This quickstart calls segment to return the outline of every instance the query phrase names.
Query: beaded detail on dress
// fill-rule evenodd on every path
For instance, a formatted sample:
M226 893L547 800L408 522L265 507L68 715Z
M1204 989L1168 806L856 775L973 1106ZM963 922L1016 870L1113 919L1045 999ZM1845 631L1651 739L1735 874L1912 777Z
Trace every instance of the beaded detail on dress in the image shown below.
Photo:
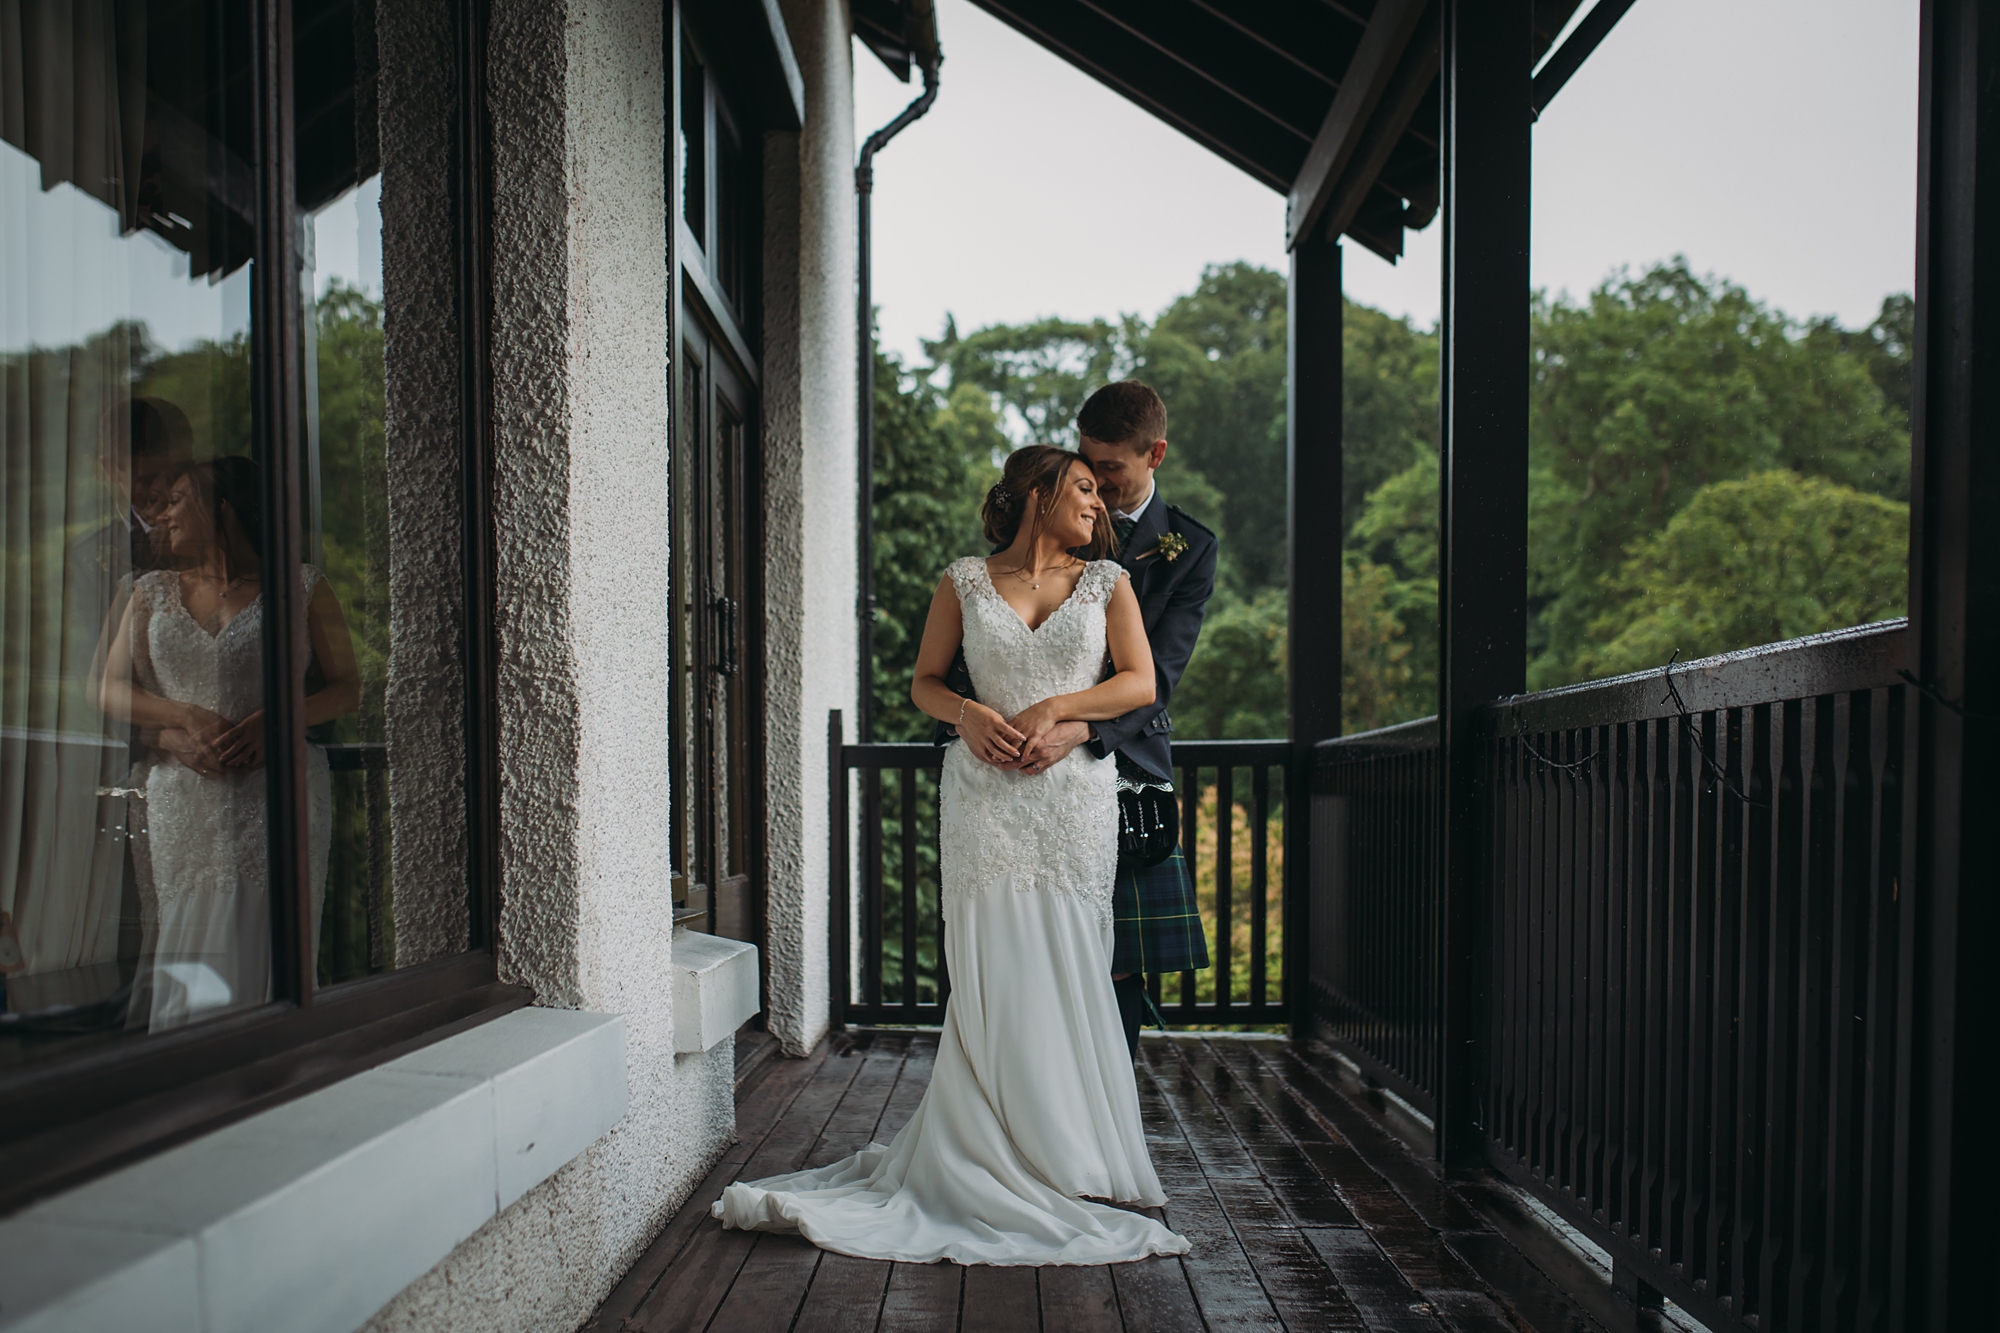
M1108 928L1117 859L1116 765L1081 746L1045 774L1000 770L972 756L962 742L952 742L945 757L940 798L940 850L942 897L947 915L954 899L996 888L1066 894L1088 899ZM983 558L969 557L954 562L947 571L960 600L964 651L977 700L1010 718L1047 697L1086 690L1104 679L1107 671L1106 615L1112 592L1125 570L1108 559L1087 564L1069 598L1039 627L1032 630L996 590Z

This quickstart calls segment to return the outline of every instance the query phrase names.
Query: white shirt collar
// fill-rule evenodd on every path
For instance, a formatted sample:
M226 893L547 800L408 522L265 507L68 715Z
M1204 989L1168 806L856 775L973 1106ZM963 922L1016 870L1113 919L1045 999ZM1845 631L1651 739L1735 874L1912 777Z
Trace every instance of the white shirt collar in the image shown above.
M1137 521L1143 514L1150 504L1156 491L1156 486L1149 478L1149 488L1146 498L1135 508L1129 511L1114 510L1113 515L1114 519Z

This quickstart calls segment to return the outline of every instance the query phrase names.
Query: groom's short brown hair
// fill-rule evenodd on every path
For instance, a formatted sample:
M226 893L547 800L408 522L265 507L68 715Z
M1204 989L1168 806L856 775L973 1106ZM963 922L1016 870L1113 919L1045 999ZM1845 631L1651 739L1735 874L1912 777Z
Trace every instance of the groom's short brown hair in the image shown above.
M1163 401L1152 388L1136 380L1108 383L1092 394L1078 413L1076 424L1080 435L1102 443L1146 447L1166 436L1167 414Z

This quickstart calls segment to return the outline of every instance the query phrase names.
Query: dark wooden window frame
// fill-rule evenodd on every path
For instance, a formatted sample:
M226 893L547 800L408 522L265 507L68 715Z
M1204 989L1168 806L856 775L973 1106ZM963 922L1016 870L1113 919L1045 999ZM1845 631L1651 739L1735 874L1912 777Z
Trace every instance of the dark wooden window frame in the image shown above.
M454 53L461 105L453 140L452 222L456 238L462 429L465 706L469 949L460 955L319 989L311 965L305 744L302 725L305 598L294 572L301 558L304 476L301 445L300 292L295 250L298 222L293 183L291 0L256 0L251 7L259 214L253 258L253 434L266 442L263 577L270 613L264 620L265 698L274 759L267 769L270 806L270 849L276 882L292 886L273 900L273 1002L170 1033L108 1044L0 1076L0 1213L298 1096L520 1007L531 998L525 989L499 982L492 946L498 919L498 772L492 569L489 314L490 151L484 100L487 0L456 0Z
M735 31L729 7L677 0L668 8L663 65L672 81L667 93L667 222L670 468L681 451L684 311L695 310L712 355L727 358L755 401L755 420L745 423L754 440L743 461L746 570L742 646L747 708L745 750L752 760L745 800L745 866L752 879L749 933L759 945L760 997L768 993L768 949L764 947L769 869L766 789L767 713L763 609L766 597L761 352L762 328L762 135L774 116L743 42L766 40L768 33ZM729 293L717 268L719 212L716 121L725 117L750 168L744 180L748 212L739 245L748 272L742 293ZM704 123L700 129L705 213L702 238L694 235L682 210L682 111L693 99L683 95L683 42L690 42L705 74ZM697 909L689 900L692 866L674 865L675 920L701 929L715 926L713 900ZM684 733L677 685L669 738L676 785L694 739ZM676 861L685 854L683 801L675 801L674 840ZM670 540L679 551L681 500L670 496ZM674 610L672 661L680 663L679 610ZM735 105L718 106L718 83L739 95ZM751 309L737 308L743 292Z

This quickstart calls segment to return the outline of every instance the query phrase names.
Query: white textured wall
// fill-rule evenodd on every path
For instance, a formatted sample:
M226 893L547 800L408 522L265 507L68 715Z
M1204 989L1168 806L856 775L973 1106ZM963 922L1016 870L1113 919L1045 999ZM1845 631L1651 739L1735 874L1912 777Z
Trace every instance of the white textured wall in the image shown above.
M679 1060L673 1055L667 821L667 372L662 15L658 0L493 0L488 89L494 144L493 343L503 836L501 974L534 989L537 1003L626 1015L631 1109L619 1128L467 1241L373 1320L370 1329L433 1333L542 1333L576 1327L604 1296L733 1137L732 1042Z
M782 9L806 85L806 122L801 133L767 138L765 398L767 537L768 760L771 879L767 916L768 1023L789 1054L803 1054L825 1033L828 1011L828 824L826 728L829 709L844 709L851 739L857 701L856 548L856 253L851 33L845 4L837 0L783 0Z

